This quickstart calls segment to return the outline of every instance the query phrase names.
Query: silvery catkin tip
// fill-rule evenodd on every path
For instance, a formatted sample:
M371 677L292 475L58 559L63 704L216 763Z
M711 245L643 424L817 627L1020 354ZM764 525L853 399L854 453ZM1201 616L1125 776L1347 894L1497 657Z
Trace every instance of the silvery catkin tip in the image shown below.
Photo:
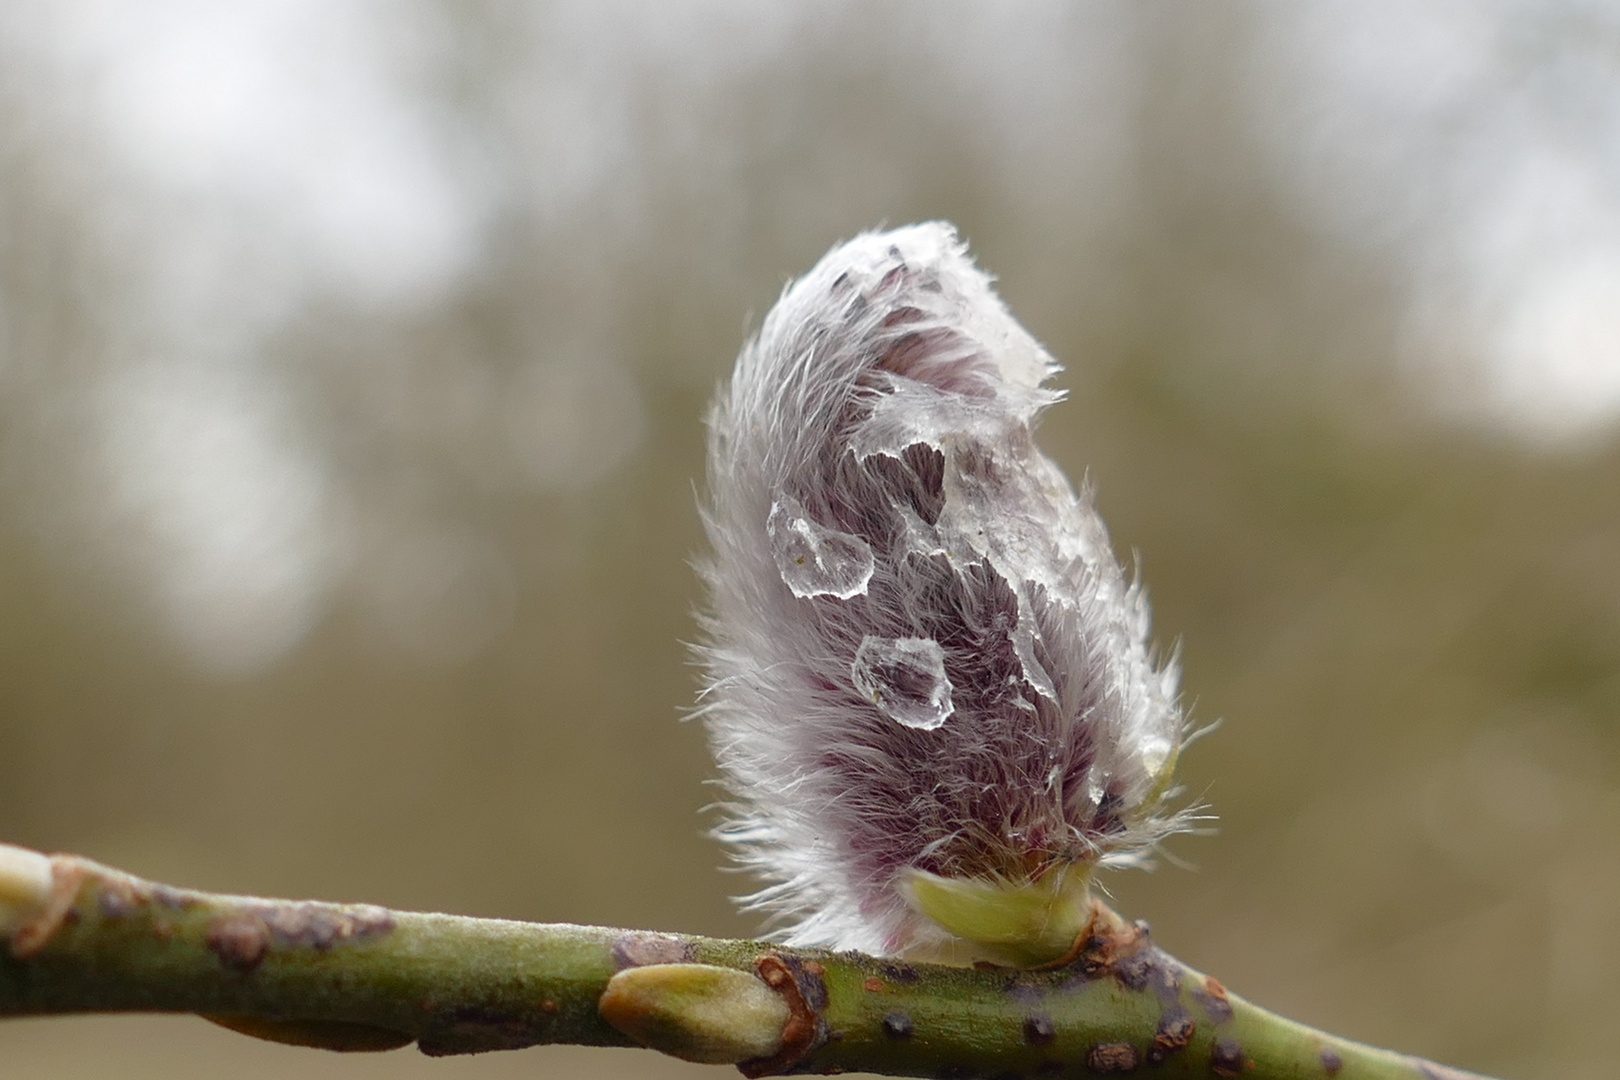
M1040 964L1067 953L1089 912L1088 881L1096 865L1136 862L1186 819L1165 806L1184 731L1174 659L1158 664L1149 646L1149 610L1142 590L1123 573L1087 490L1078 495L1033 440L1034 418L1061 395L1041 386L1057 364L1006 309L949 224L934 222L861 235L832 249L806 276L788 286L740 357L710 416L707 586L704 716L731 801L719 833L767 884L748 901L774 914L783 941L929 959Z

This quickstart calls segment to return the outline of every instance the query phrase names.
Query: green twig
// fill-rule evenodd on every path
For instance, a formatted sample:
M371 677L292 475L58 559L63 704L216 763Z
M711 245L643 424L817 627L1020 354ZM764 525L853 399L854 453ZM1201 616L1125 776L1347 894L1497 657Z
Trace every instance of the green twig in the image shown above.
M416 1042L424 1054L443 1055L556 1043L651 1047L692 1060L736 1063L747 1076L855 1071L918 1077L1092 1076L1141 1072L1157 1077L1246 1077L1257 1080L1465 1080L1470 1074L1319 1033L1260 1010L1154 947L1144 926L1127 924L1100 903L1072 958L1044 970L954 968L746 942L613 929L397 912L375 907L223 896L159 886L72 856L45 856L0 844L0 1016L109 1011L195 1012L251 1035L330 1049L379 1050Z

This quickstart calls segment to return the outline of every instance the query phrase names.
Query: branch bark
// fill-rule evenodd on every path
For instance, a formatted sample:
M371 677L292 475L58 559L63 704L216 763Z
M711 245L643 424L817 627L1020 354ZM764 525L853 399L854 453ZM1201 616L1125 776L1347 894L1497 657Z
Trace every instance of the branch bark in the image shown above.
M448 1055L557 1043L650 1047L692 1060L735 1063L748 1076L848 1071L919 1077L1077 1076L1146 1073L1159 1077L1245 1077L1258 1080L1483 1080L1475 1075L1317 1032L1259 1009L1156 948L1144 924L1128 924L1100 903L1072 958L1042 970L950 968L844 953L641 931L398 912L377 907L216 895L154 884L68 854L49 857L0 844L0 1016L113 1011L192 1012L258 1037L336 1050L383 1050L414 1043L427 1055Z

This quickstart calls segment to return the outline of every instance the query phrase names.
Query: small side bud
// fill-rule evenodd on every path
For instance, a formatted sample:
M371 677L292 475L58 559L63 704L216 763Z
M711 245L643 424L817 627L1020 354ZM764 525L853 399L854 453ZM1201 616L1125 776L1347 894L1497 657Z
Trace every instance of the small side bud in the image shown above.
M30 849L0 843L0 938L8 938L44 911L52 896L53 878L50 858Z
M627 969L613 976L598 1003L599 1012L608 1022L646 1047L689 1061L710 1064L730 1064L771 1056L780 1050L790 1011L785 1001L753 974L733 969L699 964L660 964Z

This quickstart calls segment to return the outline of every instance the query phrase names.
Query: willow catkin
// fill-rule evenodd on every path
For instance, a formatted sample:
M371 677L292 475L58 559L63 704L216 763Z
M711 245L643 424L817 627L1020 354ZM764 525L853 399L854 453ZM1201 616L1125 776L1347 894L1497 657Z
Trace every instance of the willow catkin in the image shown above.
M740 357L709 418L708 609L703 714L731 801L719 833L766 883L748 902L774 914L778 936L789 943L958 960L988 957L1031 964L1064 952L1080 925L1090 871L1098 864L1135 862L1186 819L1164 806L1184 729L1174 660L1155 662L1144 592L1121 571L1087 489L1078 494L1033 441L1035 417L1062 395L1041 386L1057 365L1006 309L949 224L935 222L861 235L832 249L806 276L788 286Z

